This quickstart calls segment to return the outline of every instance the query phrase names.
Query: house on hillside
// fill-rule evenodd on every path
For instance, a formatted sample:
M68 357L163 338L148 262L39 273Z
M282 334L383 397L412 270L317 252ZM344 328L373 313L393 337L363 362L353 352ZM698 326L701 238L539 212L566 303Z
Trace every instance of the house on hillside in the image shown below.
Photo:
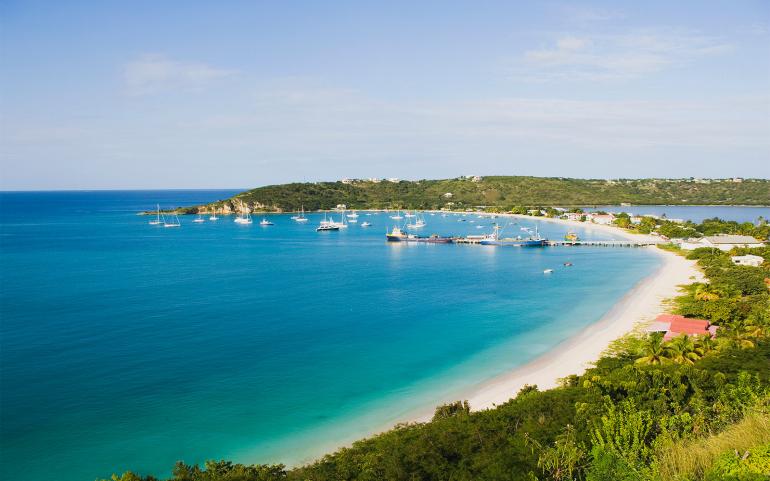
M685 250L691 250L704 247L711 248L716 248L723 251L729 251L735 247L750 248L763 247L765 244L751 236L738 235L720 234L713 236L708 236L697 239L688 239L680 244L680 247Z
M580 221L582 218L584 214L582 213L568 212L570 213L565 213L562 217L567 220L574 221Z
M708 320L684 318L684 316L671 314L660 314L651 325L647 327L647 332L660 332L664 333L664 341L670 340L680 335L685 334L691 336L714 336L719 326L712 326Z
M762 265L764 258L760 256L754 255L745 255L741 256L732 256L731 259L732 262L737 265L758 267Z

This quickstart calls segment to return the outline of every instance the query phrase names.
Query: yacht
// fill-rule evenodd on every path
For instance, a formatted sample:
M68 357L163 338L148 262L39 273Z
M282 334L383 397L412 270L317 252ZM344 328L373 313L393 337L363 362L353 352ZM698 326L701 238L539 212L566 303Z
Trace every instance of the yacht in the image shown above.
M366 221L361 224L361 227L368 227L372 225L370 222L366 222Z
M324 218L320 223L316 230L317 231L339 231L339 226L333 220L329 221L325 213Z
M234 220L235 223L242 224L252 224L253 222L249 213L244 214L239 214Z
M205 221L201 215L200 213L199 213L196 219L193 220L194 223L201 223L205 222Z
M216 211L213 209L212 208L212 213L210 217L209 218L210 221L216 221L220 218L216 215Z
M274 225L274 223L265 218L263 218L260 222L259 224L262 226L270 226Z

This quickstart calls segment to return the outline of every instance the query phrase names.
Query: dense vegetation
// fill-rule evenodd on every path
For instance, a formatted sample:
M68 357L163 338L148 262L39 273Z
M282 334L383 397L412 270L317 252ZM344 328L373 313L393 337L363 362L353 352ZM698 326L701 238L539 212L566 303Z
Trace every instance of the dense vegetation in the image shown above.
M628 214L622 213L617 216L614 222L618 226L626 229L646 234L654 232L669 238L693 238L721 234L735 234L752 236L758 239L770 239L770 224L767 219L760 217L757 223L747 222L740 223L735 221L728 221L717 218L706 219L698 225L690 221L676 222L665 219L657 219L650 217L642 217L639 224L633 224Z
M761 480L770 476L770 247L750 251L766 259L762 267L734 266L726 252L701 248L688 254L703 270L709 280L689 285L673 303L679 314L707 319L720 327L715 338L681 336L665 343L659 334L636 334L616 342L611 351L581 376L568 376L559 388L540 392L535 386L523 388L514 399L492 410L471 413L467 403L459 402L439 407L431 422L405 424L337 451L310 465L287 470L281 465L243 466L224 461L207 463L204 467L176 464L171 481L388 480L584 480L588 481L655 480ZM121 481L146 481L156 479L128 473L112 478Z
M338 182L298 183L265 186L244 192L230 199L205 206L206 212L213 207L235 211L242 203L252 210L298 211L302 205L307 210L330 209L342 203L353 209L374 208L433 209L445 207L466 208L478 206L491 206L508 210L517 205L563 205L570 206L630 203L637 204L671 204L675 205L720 204L770 205L770 179L747 179L740 182L725 180L705 183L691 179L672 180L660 179L621 179L617 180L550 178L515 176L489 176L474 181L468 178L390 182L355 181L348 183ZM198 207L180 209L180 212L195 213Z

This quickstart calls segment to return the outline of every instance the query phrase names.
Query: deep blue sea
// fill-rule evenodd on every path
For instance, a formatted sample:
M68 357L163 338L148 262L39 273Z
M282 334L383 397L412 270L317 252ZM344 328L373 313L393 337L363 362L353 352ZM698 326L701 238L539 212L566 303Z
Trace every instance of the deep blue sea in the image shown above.
M392 223L385 213L359 217L374 224L368 229L354 225L342 232L316 233L320 214L312 214L308 225L297 225L286 215L272 215L275 226L239 225L227 217L197 225L185 216L177 229L150 226L140 210L193 204L229 197L234 191L85 192L0 193L0 479L19 481L88 481L127 469L166 476L177 459L193 464L221 457L243 462L299 462L460 395L476 385L536 357L600 318L620 297L659 265L659 257L643 249L603 248L503 248L456 245L397 245L385 243L384 232ZM489 232L490 219L428 216L424 233L457 234ZM562 238L564 227L543 222L539 227L546 236ZM534 221L505 227L511 235ZM581 231L583 238L607 238L598 232Z

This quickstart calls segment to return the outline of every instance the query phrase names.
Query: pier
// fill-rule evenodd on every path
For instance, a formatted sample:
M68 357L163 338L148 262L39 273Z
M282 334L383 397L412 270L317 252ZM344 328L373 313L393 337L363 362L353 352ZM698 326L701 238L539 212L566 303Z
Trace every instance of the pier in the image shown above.
M572 241L557 241L549 240L545 245L552 246L590 246L613 247L645 247L663 243L666 241L660 240L639 241L631 240L615 240L593 241L584 240Z

